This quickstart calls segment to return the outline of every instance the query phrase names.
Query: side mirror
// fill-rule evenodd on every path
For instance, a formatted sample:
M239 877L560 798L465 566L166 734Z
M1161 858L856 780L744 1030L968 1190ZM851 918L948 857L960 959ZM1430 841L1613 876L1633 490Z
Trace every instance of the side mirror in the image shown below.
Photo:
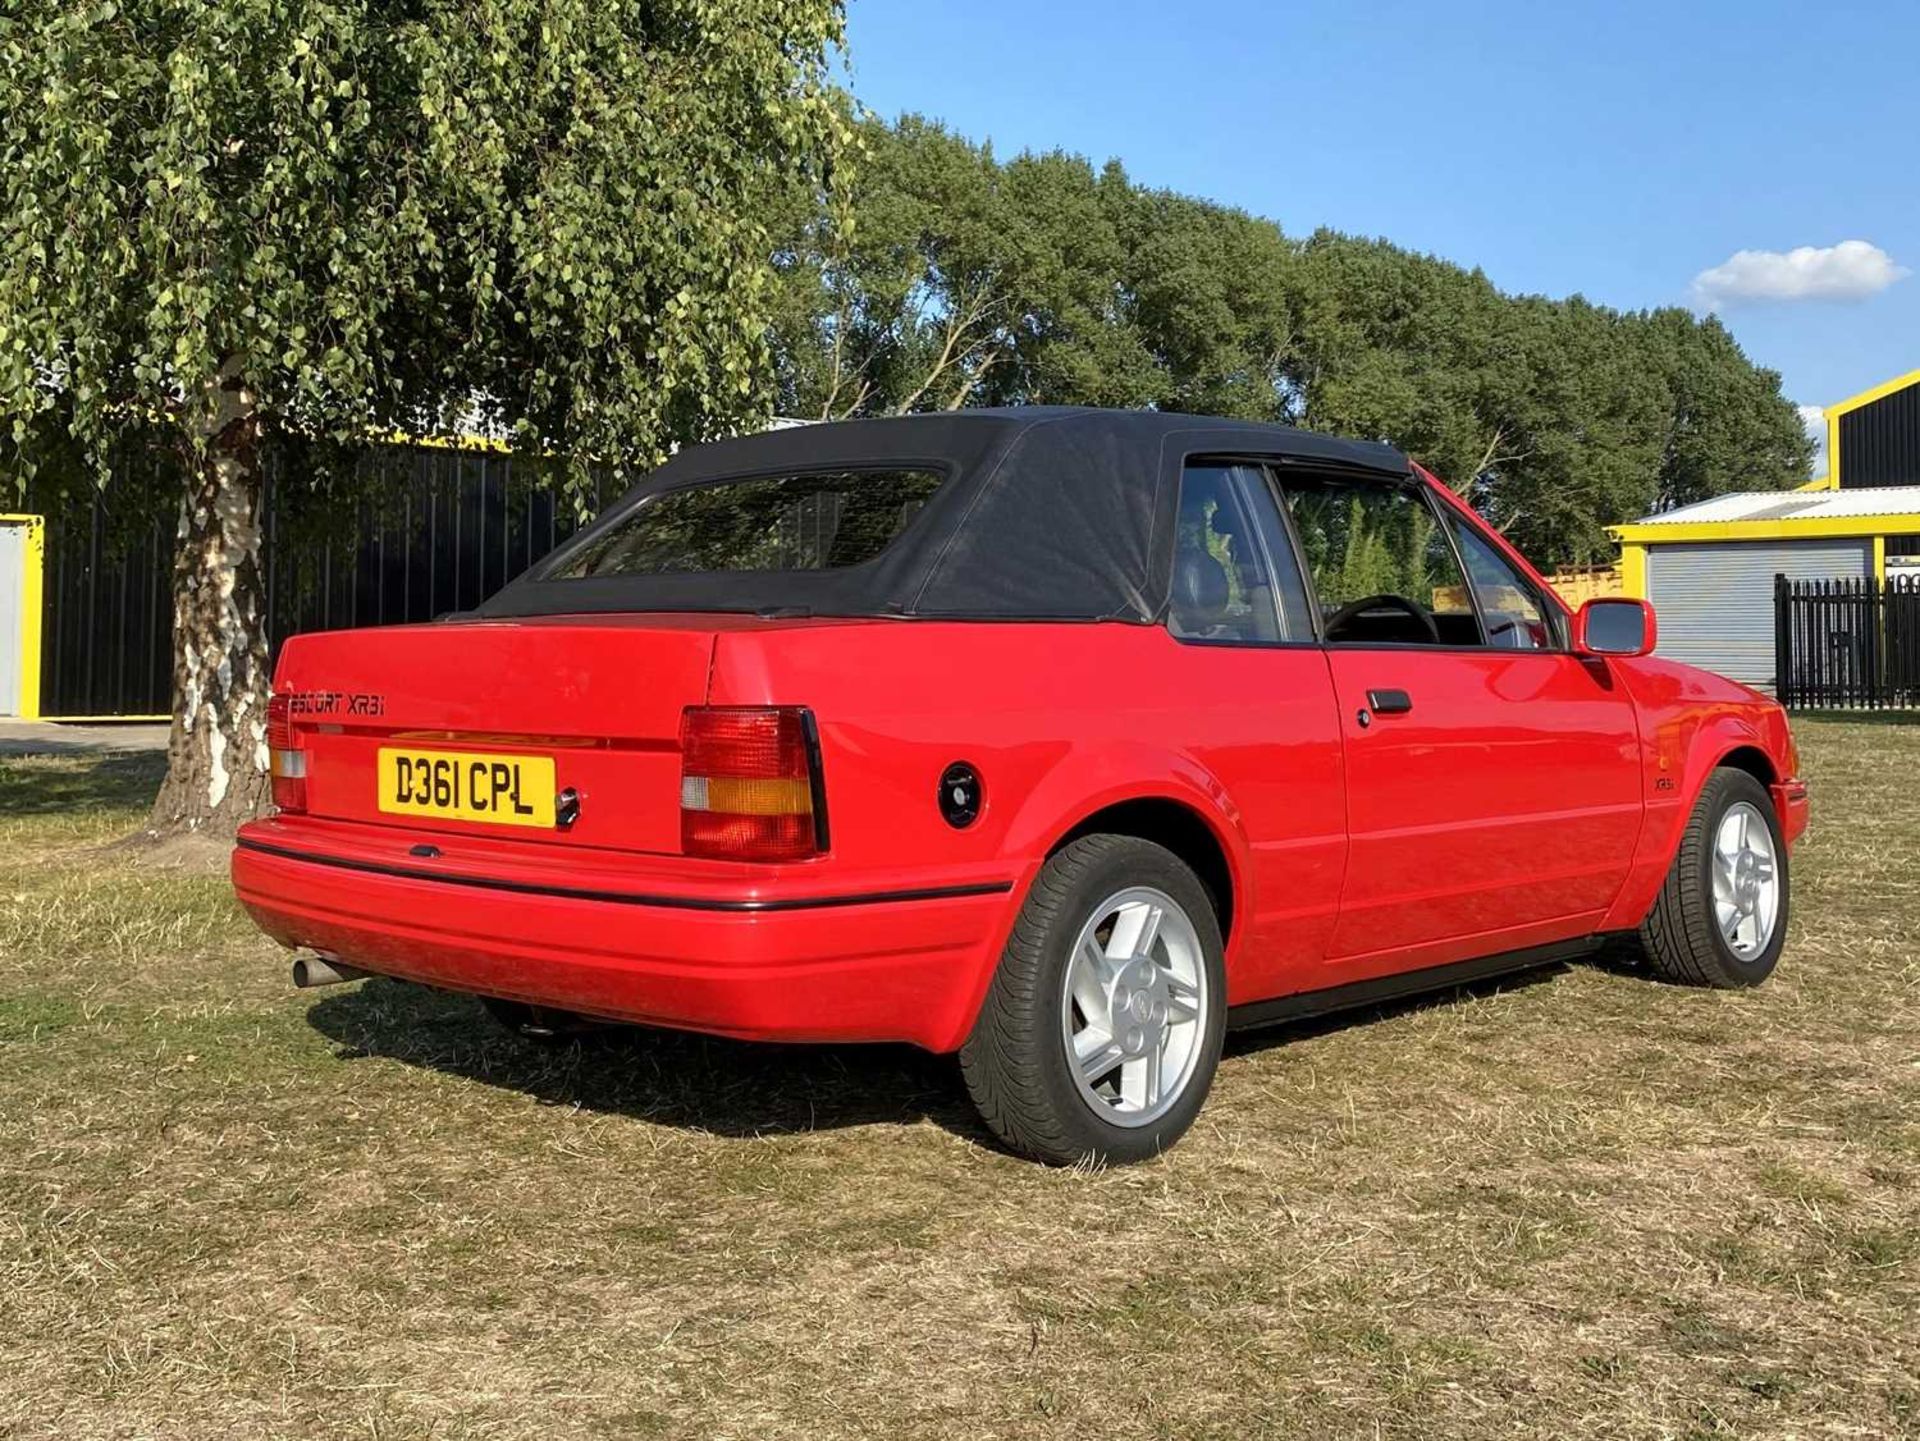
M1652 653L1657 640L1657 622L1653 607L1644 600L1609 597L1589 600L1580 607L1573 619L1572 646L1577 655L1636 657Z

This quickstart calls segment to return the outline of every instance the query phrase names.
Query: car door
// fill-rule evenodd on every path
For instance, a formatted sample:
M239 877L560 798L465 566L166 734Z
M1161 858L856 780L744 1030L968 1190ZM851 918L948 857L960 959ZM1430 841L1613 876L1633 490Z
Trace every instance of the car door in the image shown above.
M1641 818L1638 742L1633 704L1604 661L1576 657L1566 650L1564 616L1481 529L1415 481L1310 474L1285 480L1288 509L1314 589L1341 718L1350 844L1338 920L1329 948L1330 985L1580 936L1597 926L1625 877Z
M1326 659L1317 642L1307 591L1265 470L1259 465L1199 459L1183 467L1167 628L1173 642L1169 662L1184 701L1178 714L1167 716L1163 729L1201 763L1245 837L1247 866L1229 941L1228 1000L1236 1005L1312 987L1337 923L1347 846L1340 726Z

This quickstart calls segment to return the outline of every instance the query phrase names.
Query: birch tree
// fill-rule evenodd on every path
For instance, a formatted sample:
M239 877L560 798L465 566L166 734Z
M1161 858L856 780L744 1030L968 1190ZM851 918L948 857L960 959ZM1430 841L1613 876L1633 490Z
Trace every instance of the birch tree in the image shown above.
M178 456L183 479L174 580L174 724L167 777L152 813L156 830L229 828L263 799L266 660L260 557L263 447L278 430L350 440L380 428L434 429L479 410L529 448L628 467L764 412L769 254L766 196L827 165L848 132L825 81L843 27L840 0L52 0L12 0L0 10L0 464L23 477L57 445L75 447L101 467L116 431L158 431Z

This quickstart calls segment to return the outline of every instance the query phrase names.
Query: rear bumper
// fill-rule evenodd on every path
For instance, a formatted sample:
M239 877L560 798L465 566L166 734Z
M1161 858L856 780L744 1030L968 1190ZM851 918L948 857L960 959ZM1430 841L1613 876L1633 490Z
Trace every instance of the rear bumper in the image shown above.
M759 884L726 895L710 883L670 890L660 874L619 877L615 870L494 863L491 873L456 859L415 859L390 836L364 840L337 826L315 831L277 819L244 827L230 867L238 898L262 929L286 946L314 948L373 973L628 1021L755 1039L803 1041L904 1041L937 1051L955 1050L966 1036L1010 918L1013 883L971 876L944 885L778 892Z

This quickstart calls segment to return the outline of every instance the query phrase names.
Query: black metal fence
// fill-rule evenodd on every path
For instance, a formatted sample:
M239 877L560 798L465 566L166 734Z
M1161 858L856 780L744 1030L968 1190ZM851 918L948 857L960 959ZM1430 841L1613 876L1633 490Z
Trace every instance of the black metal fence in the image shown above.
M1884 581L1868 577L1795 581L1775 576L1776 694L1790 708L1904 708L1920 706L1920 578L1895 577Z
M291 446L269 452L262 520L267 622L271 646L301 631L421 621L477 604L579 527L578 506L554 490L552 470L499 452L424 446L372 446L329 470ZM41 711L50 716L167 714L171 709L171 582L179 487L167 464L131 454L116 462L110 484L91 496L49 500ZM589 512L608 497L588 497Z

